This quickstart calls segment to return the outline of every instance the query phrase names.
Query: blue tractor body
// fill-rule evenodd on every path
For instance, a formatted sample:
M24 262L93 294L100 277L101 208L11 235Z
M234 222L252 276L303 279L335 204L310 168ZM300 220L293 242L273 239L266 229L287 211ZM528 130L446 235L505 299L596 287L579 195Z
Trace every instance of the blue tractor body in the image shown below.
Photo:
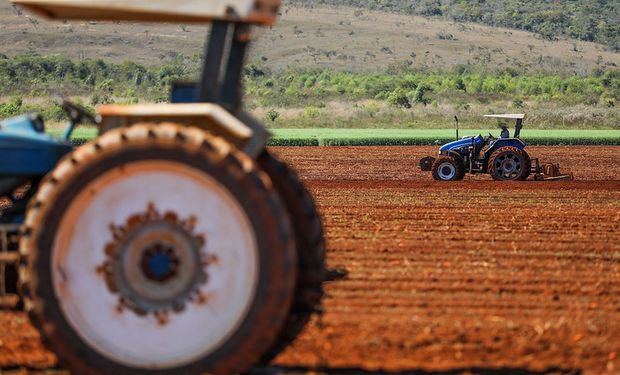
M513 147L523 151L527 145L524 141L519 138L510 138L504 139L500 138L495 140L491 142L488 149L487 154L490 155L495 151L501 147Z
M474 137L472 136L464 137L461 139L442 145L439 150L440 154L446 154L450 152L454 152L461 153L467 152L468 148L473 145L476 146L480 146L483 142L483 136L479 135Z
M6 224L13 225L22 223L28 202L36 191L42 178L53 170L64 156L73 150L73 146L68 139L74 127L73 121L65 133L65 137L55 138L46 133L42 118L34 114L26 114L0 122L0 153L2 160L0 164L0 197L7 197L11 203L3 209L3 213L0 217L0 226Z
M523 151L527 144L522 140L518 138L509 138L491 139L479 135L475 136L468 136L458 140L445 144L439 148L439 155L450 155L464 159L470 157L470 152L477 152L479 157L480 151L482 151L484 156L481 161L486 164L490 156L499 148L508 146L516 148Z
M470 137L465 137L461 139L450 142L445 144L439 148L439 154L446 153L453 151L457 152L464 147L466 149L474 143L476 142L476 137L472 137L468 136Z
M33 115L25 115L0 122L0 148L3 161L0 165L0 179L21 177L43 176L51 171L57 164L59 160L73 148L70 142L52 137L45 133L42 123L38 117Z

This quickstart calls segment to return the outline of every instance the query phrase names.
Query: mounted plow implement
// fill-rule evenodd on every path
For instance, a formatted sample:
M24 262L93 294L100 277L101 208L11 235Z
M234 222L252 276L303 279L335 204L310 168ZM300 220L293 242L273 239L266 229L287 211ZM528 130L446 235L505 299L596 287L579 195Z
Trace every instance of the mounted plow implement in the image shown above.
M533 158L535 159L531 159L532 164L531 169L535 181L557 181L561 180L566 181L571 181L575 179L573 173L565 174L561 173L559 164L555 163L541 163L538 158Z

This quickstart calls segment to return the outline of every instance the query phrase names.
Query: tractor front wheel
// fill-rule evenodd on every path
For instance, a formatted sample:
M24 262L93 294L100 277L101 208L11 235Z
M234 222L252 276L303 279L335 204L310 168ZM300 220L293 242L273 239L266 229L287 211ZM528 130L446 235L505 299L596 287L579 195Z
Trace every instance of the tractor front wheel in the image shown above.
M140 124L110 131L95 141L79 148L63 160L45 180L29 206L20 245L25 264L20 272L25 304L45 343L71 372L89 374L218 374L241 373L260 361L276 344L291 307L297 278L297 260L293 232L288 213L267 175L249 158L224 140L199 129L172 124Z
M441 156L437 158L433 164L432 170L433 178L439 181L452 181L463 180L465 173L463 163L451 156Z
M525 180L529 176L530 170L530 158L525 152L515 147L507 146L496 149L491 156L488 163L488 171L494 180L505 181L510 181Z

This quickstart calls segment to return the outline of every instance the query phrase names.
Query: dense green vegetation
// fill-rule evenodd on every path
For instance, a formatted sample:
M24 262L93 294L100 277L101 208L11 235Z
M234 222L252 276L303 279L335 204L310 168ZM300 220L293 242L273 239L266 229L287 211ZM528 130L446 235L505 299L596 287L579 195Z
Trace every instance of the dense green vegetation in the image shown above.
M430 71L423 69L418 70L405 67L391 66L386 73L365 74L325 71L312 72L304 71L295 71L277 75L260 74L247 77L247 94L256 100L258 105L267 106L292 106L301 103L316 105L328 100L339 99L354 101L365 99L383 100L393 105L408 108L415 104L429 105L447 95L454 95L466 98L497 97L501 96L514 98L517 107L517 101L525 99L537 101L550 100L557 100L567 104L583 103L593 105L602 101L604 105L614 106L616 101L620 100L620 70L597 71L594 75L583 77L576 76L564 77L551 74L545 75L522 75L518 70L508 69L492 74L467 71L466 67L458 67L451 71Z
M288 2L300 6L311 6L317 4L344 5L368 9L379 9L426 16L442 17L461 22L477 22L489 25L520 29L537 33L550 40L563 36L605 44L615 51L620 51L620 2L613 0L581 0L559 1L515 0L496 0L492 1L482 0L415 0L409 1L387 0L289 0Z
M516 69L505 69L492 73L475 71L465 66L458 66L449 71L430 70L397 63L381 73L355 73L327 71L288 71L274 74L262 66L251 65L245 70L246 106L273 127L404 128L446 128L454 114L460 115L464 127L480 128L479 118L482 114L510 111L528 112L528 126L540 128L583 128L620 129L620 69L597 70L586 76L563 76L551 73L527 74ZM31 110L42 111L47 119L60 120L63 112L48 99L54 93L74 97L87 106L116 102L126 103L167 101L170 82L196 77L198 62L180 59L160 67L146 67L134 63L112 64L97 60L72 61L61 57L20 56L16 58L0 58L0 98L0 119Z
M0 54L0 96L23 95L34 97L48 95L53 92L65 95L92 95L94 104L109 102L114 97L139 98L147 98L151 100L166 100L169 84L173 81L187 78L196 74L197 61L188 61L183 58L179 58L171 63L155 68L142 66L132 62L126 62L122 64L107 63L102 60L91 60L73 61L63 56L50 56L42 57L34 55L26 55L9 58Z

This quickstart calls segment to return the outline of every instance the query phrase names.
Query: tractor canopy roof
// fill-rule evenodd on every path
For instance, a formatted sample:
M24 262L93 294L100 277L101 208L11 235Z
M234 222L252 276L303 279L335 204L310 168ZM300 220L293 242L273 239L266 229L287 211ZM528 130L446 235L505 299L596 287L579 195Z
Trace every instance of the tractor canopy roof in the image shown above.
M485 115L483 116L489 118L508 119L524 119L525 115L526 114L493 114L489 115Z
M515 127L514 138L519 138L520 134L523 124L523 119L525 118L525 114L492 114L490 115L485 115L483 116L489 118L504 119L508 119L515 120ZM497 125L503 128L508 127L504 124L500 123Z
M216 21L226 21L265 25L271 25L275 23L281 1L277 0L178 0L174 1L166 0L13 0L14 3L33 12L49 18L65 20L73 19L82 20L121 21L170 22L205 23Z
M525 116L525 114L491 114L489 115L484 115L484 117L490 118L515 120L515 128L517 128L517 130L514 137L518 137L521 128L523 123L523 120ZM497 127L506 127L505 123L500 122Z

